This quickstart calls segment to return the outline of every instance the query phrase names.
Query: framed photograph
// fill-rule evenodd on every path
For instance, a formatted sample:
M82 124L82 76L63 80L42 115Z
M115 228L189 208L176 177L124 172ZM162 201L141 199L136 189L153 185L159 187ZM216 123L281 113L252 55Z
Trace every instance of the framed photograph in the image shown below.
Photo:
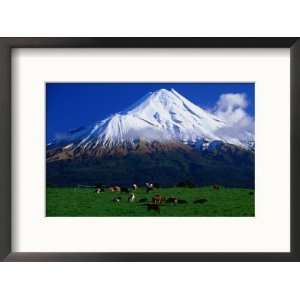
M297 185L299 178L299 138L300 58L300 43L298 38L1 38L0 43L0 139L0 259L7 261L300 261L299 220L300 209Z

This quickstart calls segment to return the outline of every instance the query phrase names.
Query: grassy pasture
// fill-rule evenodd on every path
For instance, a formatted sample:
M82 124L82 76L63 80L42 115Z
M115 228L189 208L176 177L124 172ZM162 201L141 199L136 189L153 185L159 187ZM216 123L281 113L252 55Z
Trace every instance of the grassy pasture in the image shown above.
M140 188L135 192L136 200L134 203L127 203L128 194L124 193L106 191L99 194L95 193L95 189L87 188L47 188L46 195L46 215L49 217L112 217L153 217L157 216L172 217L245 217L254 216L255 212L254 203L254 196L249 193L255 191L250 189L230 188L222 188L219 190L213 190L212 187L180 188L176 187L170 188L163 188L157 189L147 194L145 188ZM139 202L139 200L146 197L150 203L152 197L157 194L167 197L174 197L188 201L184 204L176 204L166 203L161 206L160 213L152 210L150 212L144 204ZM123 198L119 204L112 202L112 199L120 195ZM207 199L208 202L196 204L192 202L200 199Z

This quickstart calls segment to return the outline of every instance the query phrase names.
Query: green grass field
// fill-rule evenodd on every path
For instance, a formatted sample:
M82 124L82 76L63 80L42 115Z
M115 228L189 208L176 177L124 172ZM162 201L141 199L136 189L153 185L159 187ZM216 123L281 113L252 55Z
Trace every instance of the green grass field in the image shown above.
M85 188L47 188L47 198L46 200L47 216L52 217L65 217L69 216L78 217L111 217L115 216L130 217L152 217L156 216L171 217L228 217L233 216L238 217L255 216L254 196L249 192L255 192L250 189L228 188L222 188L219 190L213 190L212 187L202 187L200 188L165 188L157 189L147 194L144 188L140 188L135 192L136 200L133 204L127 202L128 195L124 193L112 192L107 191L99 194L95 193L95 189ZM184 204L179 204L166 203L161 205L160 212L149 210L143 203L138 202L142 198L147 198L150 202L152 197L157 194L159 194L167 198L172 196L188 201ZM120 203L113 203L111 199L120 195L122 199ZM206 198L207 202L200 204L193 203L193 201Z

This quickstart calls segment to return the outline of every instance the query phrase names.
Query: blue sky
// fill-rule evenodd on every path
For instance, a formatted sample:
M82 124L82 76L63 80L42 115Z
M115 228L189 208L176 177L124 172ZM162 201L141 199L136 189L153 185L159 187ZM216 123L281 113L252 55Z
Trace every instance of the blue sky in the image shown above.
M248 104L246 108L243 108L250 117L254 118L254 104L255 92L254 83L169 83L164 83L46 83L46 104L47 126L47 142L51 140L56 134L65 132L71 129L90 124L103 119L112 114L123 110L130 106L147 93L162 88L169 89L173 88L191 101L205 109L214 109L222 94L244 94L246 100Z

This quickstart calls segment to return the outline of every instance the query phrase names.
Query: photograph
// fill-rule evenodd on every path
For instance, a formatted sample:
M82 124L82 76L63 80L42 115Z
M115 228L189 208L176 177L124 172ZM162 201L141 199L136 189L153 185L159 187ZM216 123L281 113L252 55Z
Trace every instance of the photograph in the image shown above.
M255 217L255 82L46 82L46 210L46 217Z

